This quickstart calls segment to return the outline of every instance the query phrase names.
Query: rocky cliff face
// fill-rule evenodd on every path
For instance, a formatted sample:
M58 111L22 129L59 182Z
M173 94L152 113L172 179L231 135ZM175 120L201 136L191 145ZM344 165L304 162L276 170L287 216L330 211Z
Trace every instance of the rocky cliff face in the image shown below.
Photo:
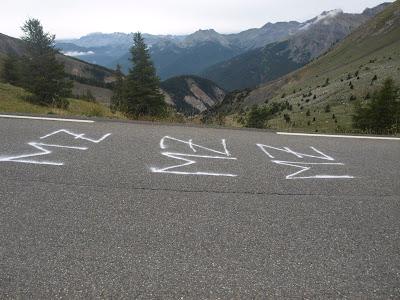
M208 80L195 76L180 76L162 82L161 86L166 97L166 102L174 107L179 111L187 115L194 115L205 111L222 102L225 96L225 91L212 82Z

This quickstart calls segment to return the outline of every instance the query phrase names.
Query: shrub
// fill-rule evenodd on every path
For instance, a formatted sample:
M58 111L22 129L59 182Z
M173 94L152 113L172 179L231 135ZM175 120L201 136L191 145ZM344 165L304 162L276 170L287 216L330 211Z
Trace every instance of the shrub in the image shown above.
M355 113L353 116L353 126L359 129L372 131L378 133L382 133L390 131L398 132L400 129L400 112L399 89L395 85L393 79L387 78L380 89L374 92L370 101L363 107L360 102L356 102Z
M330 106L328 103L325 107L325 113L329 113L331 110Z
M253 106L248 114L245 126L249 128L265 128L267 122L273 115L268 107L264 106L259 107L255 105L256 106Z
M289 115L288 114L284 114L284 121L285 119L286 123L290 123L291 119Z
M357 100L357 97L353 95L351 95L349 99L351 101Z

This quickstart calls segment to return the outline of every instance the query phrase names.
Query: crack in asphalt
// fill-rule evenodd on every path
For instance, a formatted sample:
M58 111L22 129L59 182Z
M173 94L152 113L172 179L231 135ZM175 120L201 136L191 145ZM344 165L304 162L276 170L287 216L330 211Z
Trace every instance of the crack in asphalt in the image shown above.
M42 180L26 180L14 179L6 178L6 181L11 181L15 183L21 182L26 183L39 183L56 185L67 186L71 186L85 188L113 189L120 190L130 190L153 191L160 191L180 193L194 193L217 194L257 195L284 196L317 196L332 197L336 197L329 194L315 193L280 193L276 192L256 191L232 191L210 190L207 191L203 190L181 189L165 188L138 187L126 186L116 186L85 184L54 182ZM351 194L340 194L340 196L359 197L371 196L376 197L389 197L400 196L400 195L390 194L359 194L355 195Z

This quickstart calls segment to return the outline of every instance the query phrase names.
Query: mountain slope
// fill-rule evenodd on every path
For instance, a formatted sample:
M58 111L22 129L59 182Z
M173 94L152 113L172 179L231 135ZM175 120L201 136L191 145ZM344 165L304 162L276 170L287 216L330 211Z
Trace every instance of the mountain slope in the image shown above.
M252 50L228 60L215 65L207 69L201 73L202 76L216 82L228 91L253 87L259 83L275 79L303 66L304 62L297 62L291 59L291 53L288 40L282 42L270 44L263 48Z
M73 94L76 96L86 95L89 89L93 95L94 94L98 100L106 103L110 98L112 93L110 89L107 89L107 85L115 80L115 75L113 71L101 66L88 63L73 57L66 56L61 54L57 54L57 60L65 65L65 71L75 82L73 90ZM25 46L23 41L0 33L0 54L4 57L10 55L21 56L25 54L26 52Z
M339 44L331 51L298 71L288 75L272 83L261 86L250 93L245 102L249 104L257 103L261 103L260 98L270 97L274 94L281 94L277 87L282 91L294 88L305 88L311 86L320 85L319 89L331 90L336 79L335 91L340 90L340 86L347 84L352 80L354 86L359 80L366 79L369 86L374 75L371 74L380 72L382 76L390 74L385 72L385 66L389 65L393 66L389 70L400 66L397 59L400 54L400 16L400 1L396 1L383 12L361 27ZM330 84L323 88L325 78L329 78ZM355 75L358 70L358 79ZM348 79L349 72L352 78ZM370 79L367 74L373 75Z
M161 83L161 87L166 97L166 102L176 108L176 110L187 115L194 115L211 108L222 101L225 96L225 91L210 81L196 76L182 76L171 78Z
M61 54L57 54L57 59L61 62L65 64L66 73L75 76L87 79L101 82L105 83L113 81L114 73L113 71L101 66L91 64L73 57L66 56ZM0 52L4 55L12 55L21 56L26 53L25 46L23 41L0 33Z
M396 1L382 12L356 30L329 52L302 68L273 82L262 85L253 90L229 95L213 113L236 114L254 105L277 102L288 102L293 109L282 113L289 115L291 122L285 122L281 115L268 122L270 126L282 129L294 128L298 130L315 131L342 131L351 129L351 116L353 112L354 100L366 100L373 92L388 77L392 77L400 86L400 1Z
M215 65L201 72L202 76L214 81L227 90L241 89L254 87L263 82L270 81L299 68L325 52L336 43L344 38L354 30L369 19L373 14L382 10L388 4L384 4L372 9L370 9L362 14L347 14L340 10L335 10L328 12L324 12L319 16L299 25L294 34L290 36L288 40L268 45L263 48L259 48L245 53L231 59Z

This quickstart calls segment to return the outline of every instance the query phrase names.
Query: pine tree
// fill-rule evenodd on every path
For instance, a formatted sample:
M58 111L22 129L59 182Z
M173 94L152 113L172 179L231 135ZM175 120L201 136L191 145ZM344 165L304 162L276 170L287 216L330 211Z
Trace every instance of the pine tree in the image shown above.
M21 39L26 42L27 54L23 59L23 86L33 94L32 101L39 104L49 105L53 105L57 107L64 107L68 106L68 102L64 97L68 96L71 92L72 83L66 79L66 75L64 71L64 66L56 60L57 51L54 47L55 36L44 32L43 28L39 20L35 19L28 19L25 23L22 28L24 35Z
M113 95L111 99L110 109L114 112L117 111L126 111L126 109L124 103L124 83L123 74L121 70L121 65L118 64L115 72L116 76L116 81L114 82Z
M353 117L353 121L354 127L365 130L367 129L379 133L383 133L391 129L400 130L400 103L398 93L398 89L395 85L393 79L390 78L385 80L383 87L372 95L371 100L366 106L362 106L358 101L355 108L356 113Z
M156 75L156 70L150 58L149 50L141 34L139 32L134 35L134 44L130 50L133 67L129 72L125 85L124 92L124 96L126 100L126 111L128 115L135 116L149 115L152 116L162 116L166 111L167 107L163 95L160 90L160 83L159 79Z
M251 109L247 116L247 118L245 126L249 128L265 128L267 122L273 115L270 109L266 106L262 106L258 107L257 105L253 105Z

